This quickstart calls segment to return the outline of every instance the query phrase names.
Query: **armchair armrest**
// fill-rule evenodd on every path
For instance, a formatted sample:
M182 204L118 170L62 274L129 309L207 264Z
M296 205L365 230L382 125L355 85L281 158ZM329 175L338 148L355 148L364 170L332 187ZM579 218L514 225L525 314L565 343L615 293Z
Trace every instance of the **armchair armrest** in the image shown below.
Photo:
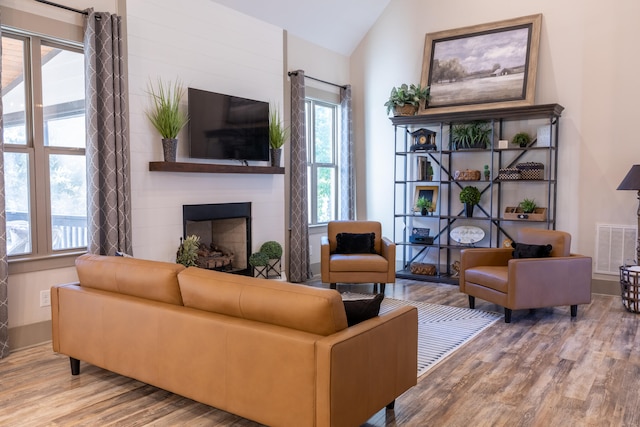
M387 260L389 268L388 269L387 279L386 283L395 283L396 255L396 245L389 239L385 237L382 237L381 242L381 251L380 255Z
M329 275L330 245L329 241L328 236L321 236L321 280L324 284L329 282Z
M562 305L568 305L585 304L591 302L592 257L575 254L565 257L511 259L508 264L509 271L508 296L509 303L513 309L524 308L546 307Z

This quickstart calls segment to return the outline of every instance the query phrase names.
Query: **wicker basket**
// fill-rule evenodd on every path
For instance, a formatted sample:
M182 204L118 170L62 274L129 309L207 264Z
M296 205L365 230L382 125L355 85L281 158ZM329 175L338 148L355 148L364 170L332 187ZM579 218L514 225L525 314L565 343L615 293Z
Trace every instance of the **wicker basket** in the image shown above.
M639 284L640 267L636 266L628 267L623 265L620 269L620 279L622 303L627 310L634 313L640 313L640 303L639 292L640 282Z
M458 171L460 170L455 171L454 175L454 179L460 181L475 181L480 180L481 174L482 173L478 170L474 170L466 169L467 170Z
M410 270L412 274L424 275L433 276L436 274L436 269L435 265L431 264L416 262L412 262L410 265Z

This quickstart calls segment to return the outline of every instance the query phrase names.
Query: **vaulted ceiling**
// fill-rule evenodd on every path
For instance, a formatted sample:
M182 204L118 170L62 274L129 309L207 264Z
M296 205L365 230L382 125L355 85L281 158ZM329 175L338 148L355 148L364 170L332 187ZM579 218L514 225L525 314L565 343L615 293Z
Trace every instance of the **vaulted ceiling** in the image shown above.
M387 6L391 0L300 0L296 1L288 0L211 0L225 6L287 30L290 34L346 56L350 55Z

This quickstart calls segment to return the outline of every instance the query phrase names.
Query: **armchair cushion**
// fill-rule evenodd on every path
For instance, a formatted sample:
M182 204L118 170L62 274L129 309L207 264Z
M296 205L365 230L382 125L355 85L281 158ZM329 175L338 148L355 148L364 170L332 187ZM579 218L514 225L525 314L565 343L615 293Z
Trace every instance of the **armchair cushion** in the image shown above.
M343 232L336 235L336 239L337 245L335 253L341 254L376 253L374 245L375 239L375 233L347 233Z
M513 254L513 258L540 258L549 257L552 251L552 245L548 244L544 245L540 245L517 243L513 242L512 246L514 249Z
M348 326L352 326L365 320L378 316L381 304L385 294L377 294L372 298L368 299L348 300L343 300L347 318Z

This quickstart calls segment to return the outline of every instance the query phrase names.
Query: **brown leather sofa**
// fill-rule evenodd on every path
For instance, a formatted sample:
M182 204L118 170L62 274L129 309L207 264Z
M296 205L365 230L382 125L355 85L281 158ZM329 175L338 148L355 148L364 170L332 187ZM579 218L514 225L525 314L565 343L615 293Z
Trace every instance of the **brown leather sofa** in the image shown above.
M570 234L562 231L530 228L522 228L517 233L517 243L532 245L551 245L552 249L548 257L540 258L525 258L513 259L514 248L475 248L462 250L459 283L460 291L469 295L469 306L474 309L476 297L499 305L505 308L505 322L510 324L512 310L570 305L572 318L577 315L577 305L591 303L591 293L592 261L591 257L570 253L571 239Z
M73 374L79 374L80 360L270 426L358 426L417 383L417 311L411 307L396 309L348 328L342 299L337 291L206 270L174 264L129 258L83 255L76 260L79 283L52 286L53 350L70 357Z
M330 221L327 226L327 236L323 236L321 240L321 279L323 283L329 283L331 288L335 289L337 283L374 283L376 287L379 282L381 286L380 292L384 294L386 284L395 282L395 266L396 245L387 238L383 237L381 223L376 221ZM338 246L337 237L338 233L374 233L373 248L375 253L336 253Z

